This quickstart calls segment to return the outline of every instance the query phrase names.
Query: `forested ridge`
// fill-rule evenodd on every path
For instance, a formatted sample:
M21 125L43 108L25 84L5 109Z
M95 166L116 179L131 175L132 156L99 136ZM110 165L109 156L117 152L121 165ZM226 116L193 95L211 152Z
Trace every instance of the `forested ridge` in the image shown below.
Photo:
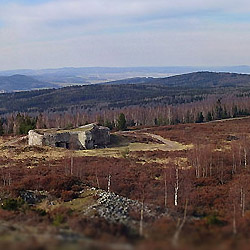
M30 90L30 89L49 88L56 87L56 85L51 83L40 81L32 77L24 75L16 74L15 75L7 76L0 76L0 91L4 92L21 91Z
M135 105L146 105L150 106L161 105L174 105L184 103L190 103L198 100L202 100L212 95L219 95L223 96L229 94L240 95L243 93L245 95L250 93L250 76L242 74L204 72L193 73L170 77L157 79L151 78L146 78L139 83L133 84L131 79L105 84L66 87L58 89L51 89L12 93L0 94L0 109L2 114L16 111L21 112L43 111L47 110L62 111L76 106L82 109L92 108L94 106L98 108L120 108ZM134 82L138 82L137 78Z
M168 125L182 123L199 123L229 118L240 117L250 115L250 76L241 74L227 73L199 72L158 79L150 78L135 79L136 83L132 84L133 80L129 79L111 83L80 86L74 86L57 89L46 89L12 93L0 94L0 105L1 125L4 134L20 134L20 125L22 133L33 127L41 128L62 127L77 127L92 122L97 122L102 125L112 128L117 127L117 122L118 118L121 113L125 115L128 126L137 126Z

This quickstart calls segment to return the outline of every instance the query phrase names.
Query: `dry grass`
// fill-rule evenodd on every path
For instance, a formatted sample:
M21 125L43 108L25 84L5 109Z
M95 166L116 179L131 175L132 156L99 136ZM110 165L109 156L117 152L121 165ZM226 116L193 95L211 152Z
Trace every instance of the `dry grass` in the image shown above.
M81 213L91 206L92 205L96 203L94 197L96 194L96 192L97 191L88 189L89 190L85 190L78 198L74 199L73 200L68 202L64 202L64 206L73 210L77 212Z
M124 157L124 152L129 151L127 152L144 151L154 151L158 150L165 151L169 151L182 150L192 148L192 145L186 145L178 144L178 145L175 149L171 148L164 144L150 143L129 143L128 145L124 146L120 146L108 148L89 150L76 151L75 150L74 155L79 156L86 156L107 157L114 157L119 158Z
M59 159L65 156L65 150L60 148L45 147L37 146L34 147L21 145L15 145L17 146L4 147L0 148L0 157L5 157L14 159L19 160L26 159L30 159L34 158L39 159Z
M59 199L55 199L52 201L48 199L45 199L41 202L36 205L36 208L44 210L47 212L52 211L62 206L70 209L76 212L81 213L84 211L96 202L94 198L95 194L96 196L96 192L95 190L87 189L88 190L84 190L79 197L67 202L63 202L63 201Z
M33 168L37 166L43 162L44 163L54 160L59 160L66 157L72 156L79 157L89 156L98 157L107 157L124 158L131 157L130 153L138 151L146 152L153 151L167 151L184 150L192 148L192 145L186 145L175 142L168 140L164 145L163 143L151 142L146 141L144 144L142 141L142 134L140 134L140 142L137 142L128 137L112 135L111 141L111 145L107 148L103 148L88 150L67 150L63 148L57 148L45 146L27 146L27 140L16 143L9 145L8 141L9 142L19 140L17 139L21 137L0 137L0 159L4 159L4 164L0 164L0 168L2 166L8 167L14 163L25 164L29 168ZM153 162L163 164L167 163L170 160L166 159L159 159L139 159L139 161L144 162Z

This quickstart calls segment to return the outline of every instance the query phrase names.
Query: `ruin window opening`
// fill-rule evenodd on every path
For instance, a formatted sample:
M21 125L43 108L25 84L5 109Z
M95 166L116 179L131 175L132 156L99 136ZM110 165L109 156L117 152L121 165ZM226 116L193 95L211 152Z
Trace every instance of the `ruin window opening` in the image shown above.
M65 148L68 149L69 147L69 143L65 142L56 142L55 145L55 147Z

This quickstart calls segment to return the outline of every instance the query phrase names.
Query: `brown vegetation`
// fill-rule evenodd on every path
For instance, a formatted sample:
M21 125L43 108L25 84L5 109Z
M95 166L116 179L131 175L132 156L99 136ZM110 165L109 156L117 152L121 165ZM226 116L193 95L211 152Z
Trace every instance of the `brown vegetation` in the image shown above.
M130 152L121 158L89 156L78 156L71 151L67 151L62 157L54 159L52 155L44 161L39 158L37 165L31 168L28 159L20 161L10 157L11 152L0 158L1 167L0 176L1 198L4 204L0 210L0 220L9 223L19 224L24 228L28 225L34 225L38 228L45 228L53 235L57 235L59 230L71 230L79 236L106 242L117 240L122 244L126 242L140 249L162 249L176 247L188 249L201 248L207 249L236 248L244 250L248 245L250 222L250 160L249 139L250 133L249 118L201 124L192 124L146 128L135 133L141 134L145 132L158 134L165 138L187 144L194 144L193 148L176 151L138 151ZM142 215L135 211L130 211L131 216L138 222L133 228L129 225L110 222L91 211L93 217L82 214L87 205L68 206L72 200L82 199L83 204L95 204L95 193L82 195L81 190L87 191L87 187L94 187L103 189L153 206L159 211L159 215L147 221ZM48 203L42 203L38 199L32 206L22 193L29 192L45 192L43 200ZM139 237L139 221L143 219L143 235ZM39 147L27 150L40 151ZM11 151L12 147L4 149ZM56 246L61 244L55 241ZM44 153L51 150L47 148ZM9 161L8 167L5 165Z

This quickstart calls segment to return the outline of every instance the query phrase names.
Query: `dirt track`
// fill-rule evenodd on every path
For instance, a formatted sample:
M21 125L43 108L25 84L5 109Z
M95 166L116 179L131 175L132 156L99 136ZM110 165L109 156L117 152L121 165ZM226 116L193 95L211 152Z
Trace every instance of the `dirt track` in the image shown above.
M162 136L150 133L143 132L137 131L124 131L116 133L125 136L131 136L131 135L136 137L141 136L145 136L145 138L147 138L149 137L153 139L159 143L164 144L166 146L167 150L182 150L187 147L186 146L174 141L169 140L162 137Z
M146 135L158 140L159 141L166 145L169 149L170 150L179 150L183 149L183 145L177 142L166 139L159 135L157 135L149 133L143 133Z

